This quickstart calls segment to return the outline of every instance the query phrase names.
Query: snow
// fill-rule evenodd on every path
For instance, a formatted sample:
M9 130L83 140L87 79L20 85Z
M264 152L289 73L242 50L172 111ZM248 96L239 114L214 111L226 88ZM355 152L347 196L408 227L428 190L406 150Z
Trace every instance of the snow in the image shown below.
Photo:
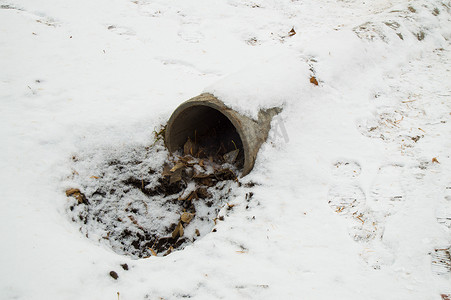
M441 294L451 294L451 271L445 264L436 262L450 246L451 150L451 3L422 0L333 1L211 0L181 1L105 1L1 0L0 7L0 85L1 188L0 299L117 299L175 299L181 298L210 299L441 299ZM138 259L116 253L109 245L84 236L70 218L65 190L77 182L70 178L74 155L80 158L82 184L102 170L105 159L153 144L154 132L180 103L205 91L214 93L235 110L255 118L259 109L281 106L284 111L273 120L271 136L258 155L255 168L230 195L220 210L216 229L190 245L167 256ZM145 161L149 166L160 167L166 155L162 149L161 155ZM114 182L116 174L111 172L102 180ZM318 79L319 86L309 83L312 75ZM118 272L119 279L110 278L109 271ZM127 262L128 272L120 267ZM297 34L288 36L293 27Z

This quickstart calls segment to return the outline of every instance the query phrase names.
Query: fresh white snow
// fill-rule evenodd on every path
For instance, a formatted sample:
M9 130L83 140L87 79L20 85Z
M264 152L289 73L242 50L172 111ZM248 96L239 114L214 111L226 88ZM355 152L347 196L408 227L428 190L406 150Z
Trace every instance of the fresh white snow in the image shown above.
M173 1L128 0L64 1L0 0L0 183L0 299L319 299L440 299L451 292L451 272L449 253L451 238L451 2L427 0L398 1L314 0L217 0ZM153 131L166 122L178 104L205 91L213 93L235 110L255 118L259 110L279 105L284 111L273 120L270 137L258 154L255 168L229 196L228 203L222 204L215 230L180 251L167 256L138 259L116 253L108 244L86 237L68 215L66 189L98 177L106 156L129 155L129 149L141 149L154 143ZM80 158L81 178L77 182L72 176L74 155ZM164 151L146 163L157 167L163 165ZM109 272L115 270L120 278L114 281ZM128 263L128 272L119 266ZM313 75L319 84L309 82Z

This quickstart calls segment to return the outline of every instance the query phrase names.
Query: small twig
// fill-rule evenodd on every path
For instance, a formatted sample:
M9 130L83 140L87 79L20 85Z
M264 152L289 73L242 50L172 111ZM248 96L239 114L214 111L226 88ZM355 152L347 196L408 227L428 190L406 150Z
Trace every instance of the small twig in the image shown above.
M396 120L395 123L398 124L402 121L404 117L402 115L400 120Z
M234 141L232 139L231 141L234 145L235 146L235 150L237 150L238 149Z
M157 256L157 254L153 249L148 247L148 248L152 254L153 256Z

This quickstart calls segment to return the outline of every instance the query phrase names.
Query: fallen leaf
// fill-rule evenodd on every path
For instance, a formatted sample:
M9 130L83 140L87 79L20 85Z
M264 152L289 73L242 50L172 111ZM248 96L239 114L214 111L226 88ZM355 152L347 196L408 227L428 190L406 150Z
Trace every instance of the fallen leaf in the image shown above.
M295 35L296 33L296 31L294 29L294 27L289 31L288 36L290 36L290 37Z
M197 229L195 229L195 232L196 236L200 236L200 231Z
M66 190L66 196L70 196L76 193L80 193L80 190L78 189L73 188Z
M187 224L192 220L195 214L187 212L183 212L180 219L181 221Z
M181 162L177 162L174 166L174 167L170 169L170 172L174 172L180 169L180 168L185 167L185 163Z
M227 209L230 210L235 206L235 204L231 204L227 203Z
M439 163L439 162L435 156L433 159L432 157L432 163Z
M220 169L215 172L215 175L216 179L223 180L236 180L237 178L236 174L231 170L229 169Z
M213 175L209 174L203 173L198 173L196 172L193 177L193 178L197 178L201 179L203 178L207 178Z
M178 200L185 201L190 201L195 198L195 199L199 199L198 198L196 191L193 191L189 193L188 196L184 197L184 198L180 196L178 199Z
M89 203L86 197L83 193L81 193L79 189L75 189L74 188L66 190L66 196L70 196L76 198L79 204L85 203L83 204L89 204Z
M194 155L197 151L197 147L195 143L190 140L192 139L188 138L187 142L184 145L184 155L190 155L194 156Z
M196 199L198 199L198 196L196 191L192 191L194 192L191 192L187 199L185 200L190 201L195 198Z
M196 194L198 197L199 198L205 199L210 197L211 195L206 188L200 187L196 190Z
M239 152L239 149L238 149L231 151L223 155L224 161L228 163L233 164L236 160L238 156Z
M173 251L173 247L171 245L168 250L167 250L163 256L167 256L168 255Z
M164 165L163 169L162 176L170 176L171 174L171 167L168 165Z
M151 252L153 256L157 256L157 254L152 248L148 248Z
M181 180L182 178L182 169L179 169L177 170L172 174L170 178L170 183L168 184L172 184Z
M98 179L100 178L96 176L92 176L90 178L94 179Z
M318 82L315 76L311 76L310 80L310 84L311 83L315 85L318 85Z
M172 233L172 238L175 239L179 236L179 227L178 224Z
M184 229L182 224L181 223L180 221L177 226L173 232L172 233L172 238L175 239L180 236L181 237L182 237L184 233Z
M184 229L181 223L179 223L179 236L182 237L184 233Z
M212 178L202 178L199 182L203 185L210 187L214 186L214 182L213 182Z

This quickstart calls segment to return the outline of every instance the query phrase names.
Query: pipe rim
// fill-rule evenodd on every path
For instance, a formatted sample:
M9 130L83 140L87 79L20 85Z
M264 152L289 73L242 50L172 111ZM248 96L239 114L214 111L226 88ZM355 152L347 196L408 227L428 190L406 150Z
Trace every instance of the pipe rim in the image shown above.
M241 123L239 120L238 113L229 108L213 95L211 94L201 94L201 95L186 101L177 107L175 111L172 114L167 124L165 135L165 143L170 152L173 152L177 150L170 142L170 129L181 113L187 109L192 107L199 106L204 106L209 107L214 109L226 117L232 124L239 135L243 146L244 158L244 162L242 170L242 177L248 174L252 168L252 161L249 150L250 150L249 142L246 136L243 132L241 127Z

